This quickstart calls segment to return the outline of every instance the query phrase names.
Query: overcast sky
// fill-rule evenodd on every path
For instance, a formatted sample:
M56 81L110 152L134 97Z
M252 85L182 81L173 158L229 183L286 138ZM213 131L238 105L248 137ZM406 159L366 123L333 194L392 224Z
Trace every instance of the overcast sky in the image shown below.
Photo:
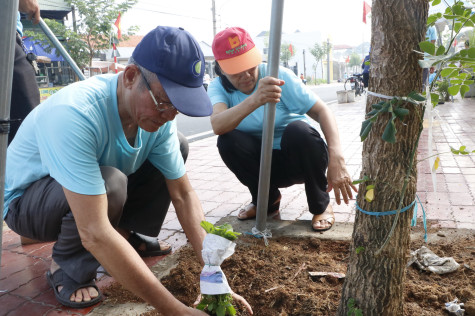
M342 44L357 45L364 41L370 41L371 31L369 18L367 24L362 23L363 9L363 0L288 0L284 2L283 32L292 34L295 30L306 31L320 31L323 39L329 37L334 44ZM124 30L133 24L140 27L138 34L145 34L158 25L181 26L187 30L199 40L211 44L213 37L212 8L212 0L139 0L138 4L123 15L121 25ZM217 32L229 26L239 26L248 30L253 38L262 31L269 30L270 26L272 0L215 0L216 8L216 26ZM372 0L365 1L371 5Z

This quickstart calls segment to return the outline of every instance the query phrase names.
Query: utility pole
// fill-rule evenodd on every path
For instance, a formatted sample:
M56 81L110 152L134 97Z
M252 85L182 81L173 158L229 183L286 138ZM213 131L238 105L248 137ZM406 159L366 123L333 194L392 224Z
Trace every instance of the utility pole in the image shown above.
M75 12L75 7L73 6L71 6L72 17L73 27L74 32L77 33L76 17Z
M216 33L216 13L215 4L215 0L212 0L212 12L213 28L213 38L215 37Z
M303 58L304 72L304 78L306 78L306 71L305 56L305 49L303 49Z
M330 81L330 41L328 37L327 39L327 82L329 85Z

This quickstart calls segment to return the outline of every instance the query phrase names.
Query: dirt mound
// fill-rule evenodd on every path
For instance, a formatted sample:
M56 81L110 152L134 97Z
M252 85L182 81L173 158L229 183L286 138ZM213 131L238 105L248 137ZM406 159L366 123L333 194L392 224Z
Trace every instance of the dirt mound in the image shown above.
M339 302L343 280L333 276L311 277L308 272L328 272L345 273L348 260L349 243L344 241L323 240L311 237L301 238L280 237L271 239L270 245L266 248L263 242L252 237L242 236L238 241L235 254L225 261L222 266L232 289L246 298L253 308L254 314L260 316L293 315L335 315ZM444 275L438 275L421 271L414 267L407 268L405 287L405 315L446 315L443 304L456 298L465 303L469 315L473 315L473 307L475 303L475 274L473 269L475 265L475 238L471 236L462 238L455 243L447 243L427 244L428 248L441 257L453 257L461 266L456 272ZM201 270L191 247L184 247L178 254L178 265L162 281L166 288L176 297L186 305L191 306L199 293L199 274ZM141 301L116 283L105 290L107 300L119 303L126 302ZM241 306L236 306L239 315L249 315ZM160 315L157 311L151 311L146 316ZM416 246L413 241L411 249L419 248L420 242Z

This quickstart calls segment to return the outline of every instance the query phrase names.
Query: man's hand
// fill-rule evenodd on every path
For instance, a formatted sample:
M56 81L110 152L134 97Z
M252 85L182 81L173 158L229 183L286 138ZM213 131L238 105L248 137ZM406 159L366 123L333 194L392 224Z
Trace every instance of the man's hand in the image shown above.
M327 174L328 187L327 192L330 192L333 188L334 192L336 201L339 206L341 204L341 200L340 193L345 203L349 205L349 200L353 198L352 191L358 192L356 186L352 184L351 178L346 169L343 159L335 160L330 159Z
M28 19L31 19L34 24L38 24L40 20L40 9L37 0L19 0L19 11L28 15Z

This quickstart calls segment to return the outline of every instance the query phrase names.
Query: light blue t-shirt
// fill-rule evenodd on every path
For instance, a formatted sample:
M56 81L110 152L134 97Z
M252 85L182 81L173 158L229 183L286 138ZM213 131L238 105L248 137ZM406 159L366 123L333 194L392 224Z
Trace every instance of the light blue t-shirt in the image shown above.
M23 26L21 22L21 16L19 11L17 14L17 31L21 34L19 35L23 36Z
M281 101L276 104L273 149L281 149L280 145L283 132L288 124L294 121L301 120L310 123L305 115L318 100L318 97L312 92L302 82L291 70L283 67L279 67L278 78L284 80L285 84L282 86ZM250 96L239 91L227 92L222 85L220 77L210 83L207 91L213 105L220 103L225 103L230 108L239 104ZM249 133L256 137L262 138L262 132L265 106L261 106L243 119L236 129ZM258 81L267 75L267 64L260 64L258 67ZM252 94L257 90L257 84Z
M72 84L60 90L34 109L25 119L7 150L5 185L5 203L3 212L4 218L8 211L9 202L20 195L34 182L45 176L49 175L65 188L75 193L87 195L100 195L106 192L99 166L109 166L117 168L127 175L134 173L147 159L169 179L177 179L185 174L184 162L180 151L175 120L167 122L157 132L151 133L139 128L134 147L130 146L126 139L118 113L117 90L118 75L100 75L84 81Z

